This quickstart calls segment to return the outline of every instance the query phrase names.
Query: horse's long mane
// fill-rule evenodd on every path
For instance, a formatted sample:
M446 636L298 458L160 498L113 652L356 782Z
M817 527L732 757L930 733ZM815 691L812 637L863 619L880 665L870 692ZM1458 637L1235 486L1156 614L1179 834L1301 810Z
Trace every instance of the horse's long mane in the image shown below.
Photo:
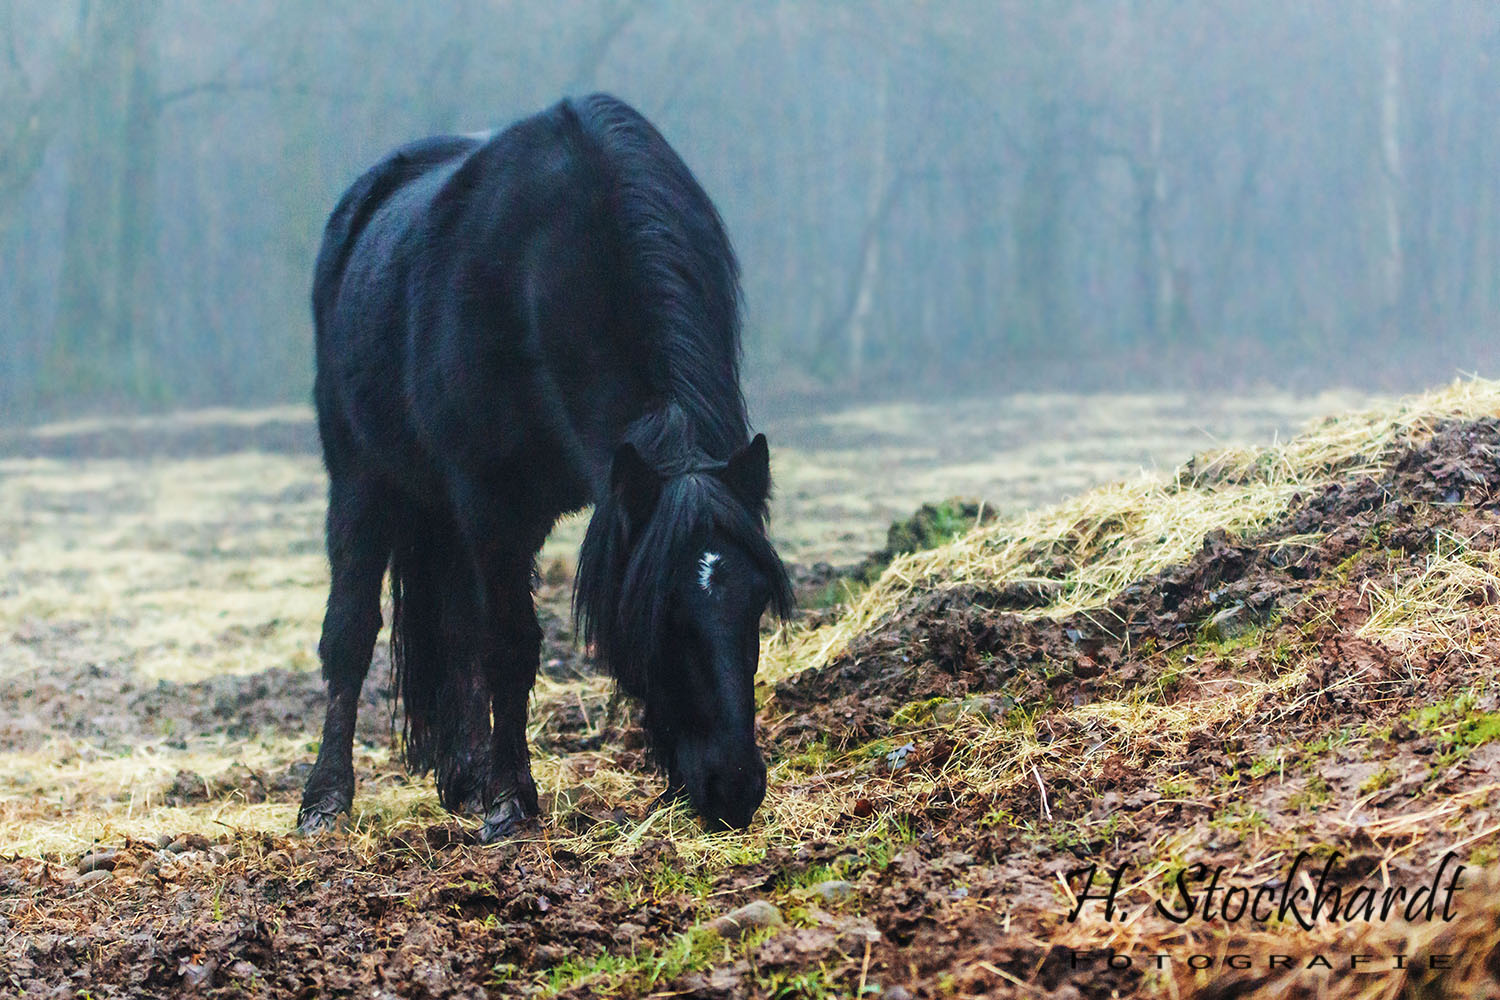
M722 461L749 440L747 413L739 381L741 300L738 263L719 213L689 170L654 127L630 107L608 95L596 94L562 104L563 113L574 117L609 191L609 207L618 227L630 292L642 313L649 382L660 401L677 404L691 424L695 447Z
M739 382L740 297L737 261L718 213L693 176L652 125L623 103L604 94L564 103L563 112L575 119L608 186L610 207L623 246L630 292L640 307L648 381L658 403L626 429L624 437L663 478L662 490L645 525L631 525L619 498L602 489L581 550L573 605L580 633L627 691L644 697L651 663L660 655L665 624L665 605L677 572L691 563L690 545L712 527L730 534L773 583L773 608L784 617L790 610L791 596L785 570L765 534L765 503L753 510L715 474L749 439L749 424Z

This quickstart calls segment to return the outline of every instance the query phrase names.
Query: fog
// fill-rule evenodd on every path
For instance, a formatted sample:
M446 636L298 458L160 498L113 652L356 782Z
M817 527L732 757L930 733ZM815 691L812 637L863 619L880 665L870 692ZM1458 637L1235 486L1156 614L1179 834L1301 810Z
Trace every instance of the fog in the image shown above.
M204 3L179 0L0 0L0 423L24 423L62 414L307 401L312 376L309 274L324 220L345 185L392 146L426 134L498 127L568 95L606 89L634 104L664 132L721 208L742 260L747 309L746 374L753 401L907 397L1029 389L1410 389L1466 371L1490 375L1500 302L1500 6L1482 2L1200 0L726 3L681 1Z

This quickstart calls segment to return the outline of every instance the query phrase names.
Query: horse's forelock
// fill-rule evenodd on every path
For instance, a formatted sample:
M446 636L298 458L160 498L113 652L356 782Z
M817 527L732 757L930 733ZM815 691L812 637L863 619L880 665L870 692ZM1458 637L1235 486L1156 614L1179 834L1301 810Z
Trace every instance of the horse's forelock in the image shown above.
M590 558L590 539L601 544L592 522L580 561L575 604L586 637L612 673L632 694L647 695L653 665L660 661L667 622L667 605L680 573L697 571L697 542L712 528L723 532L745 552L772 584L771 607L780 618L789 616L792 600L788 576L765 531L763 512L749 510L712 472L694 471L666 478L655 508L647 523L630 533L612 498L596 510L595 521L611 520L610 542L621 548L611 559ZM612 570L616 577L611 583L597 576Z

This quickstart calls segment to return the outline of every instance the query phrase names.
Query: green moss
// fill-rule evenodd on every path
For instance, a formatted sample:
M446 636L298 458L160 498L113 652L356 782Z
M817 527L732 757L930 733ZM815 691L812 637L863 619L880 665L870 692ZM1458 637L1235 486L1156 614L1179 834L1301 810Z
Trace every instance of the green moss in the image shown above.
M1451 735L1450 740L1456 747L1472 748L1500 739L1500 712L1489 712L1472 716L1460 722Z
M789 769L806 773L816 773L827 767L834 758L834 752L825 738L818 738L798 753L787 759L786 765Z
M1305 752L1304 757L1322 755L1336 748L1344 746L1353 741L1354 735L1353 730L1346 728L1341 728L1302 745Z
M1262 756L1253 761L1246 772L1250 779L1257 780L1273 773L1284 775L1286 763L1286 758L1283 752L1279 751L1275 754Z
M1407 719L1418 732L1433 736L1440 743L1440 763L1447 764L1466 755L1474 748L1500 739L1500 712L1479 711L1476 706L1485 689L1477 687L1462 692L1450 699L1409 713Z
M893 560L904 554L938 547L966 532L978 524L987 522L995 516L993 510L976 501L959 498L950 498L939 502L924 504L909 517L892 522L887 531L887 543L884 549L870 555L856 567L851 579L864 584L873 583Z
M918 701L910 702L898 709L892 716L892 724L899 726L913 726L932 722L935 708L947 699L940 696Z
M1294 792L1288 797L1287 804L1289 808L1299 811L1316 811L1331 799L1331 790L1325 780L1315 775L1308 778L1302 788Z
M1162 797L1168 799L1195 799L1199 794L1199 790L1195 782L1185 779L1171 778L1162 782L1159 791Z
M1236 803L1217 813L1210 821L1212 826L1241 833L1254 833L1269 829L1270 825L1266 815L1254 807L1241 803Z

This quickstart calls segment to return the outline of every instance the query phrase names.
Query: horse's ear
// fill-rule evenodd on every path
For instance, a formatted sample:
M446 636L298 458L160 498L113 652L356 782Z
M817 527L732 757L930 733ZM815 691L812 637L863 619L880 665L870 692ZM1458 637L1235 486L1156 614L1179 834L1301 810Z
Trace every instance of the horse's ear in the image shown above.
M738 451L729 459L721 476L722 480L754 511L762 511L769 497L770 489L770 473L768 444L764 434L758 433L750 443Z
M647 463L633 444L626 442L619 445L614 456L611 472L611 489L620 500L633 528L638 527L648 520L660 495L662 480L660 474Z

